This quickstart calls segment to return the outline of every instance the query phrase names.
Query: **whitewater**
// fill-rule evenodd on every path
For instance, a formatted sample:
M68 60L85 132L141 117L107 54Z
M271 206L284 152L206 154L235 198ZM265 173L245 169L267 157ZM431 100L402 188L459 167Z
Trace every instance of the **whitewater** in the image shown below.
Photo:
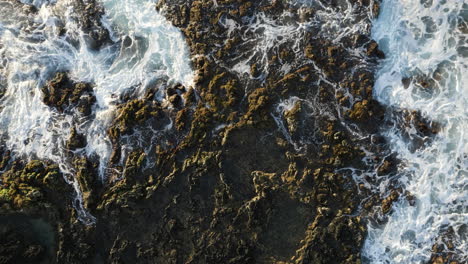
M66 143L70 136L71 128L75 127L78 132L86 136L87 146L83 149L76 150L73 154L97 158L99 162L99 173L102 181L106 180L106 167L112 152L112 146L107 134L107 130L115 114L116 103L122 94L131 90L138 97L143 96L146 89L160 79L170 83L180 83L187 87L192 87L193 77L186 43L180 31L169 23L163 16L156 12L155 1L131 0L127 1L113 0L103 0L101 3L105 11L101 23L110 34L111 42L95 51L88 46L89 40L79 25L79 20L73 7L73 0L57 1L36 1L22 1L36 6L38 12L25 12L11 1L0 2L0 53L3 59L0 69L0 86L6 91L0 102L0 135L7 148L12 150L15 158L49 160L59 164L67 182L74 186L76 193L75 207L81 220L86 223L92 223L96 220L84 208L79 186L74 176L75 172L66 148ZM91 118L86 118L77 112L69 114L59 112L43 104L41 89L57 72L66 72L76 82L92 83L96 100ZM158 92L158 100L165 101L165 90ZM64 26L67 30L65 34L60 33Z
M455 255L459 263L468 263L468 158L468 74L467 70L468 44L468 2L464 0L423 0L419 1L407 0L383 0L379 17L373 23L372 36L387 56L376 75L374 91L375 96L381 103L396 109L407 109L416 110L431 121L439 124L441 130L433 140L427 140L425 145L415 150L411 146L401 130L395 126L383 132L391 147L403 164L398 175L400 184L416 198L414 207L405 198L395 203L386 223L381 225L370 224L368 228L368 237L363 249L363 258L366 263L428 263L433 245L445 238L452 243L445 245L444 251ZM416 137L416 130L410 127L405 131L412 137ZM417 81L423 79L431 86L426 88ZM405 83L401 80L412 80Z

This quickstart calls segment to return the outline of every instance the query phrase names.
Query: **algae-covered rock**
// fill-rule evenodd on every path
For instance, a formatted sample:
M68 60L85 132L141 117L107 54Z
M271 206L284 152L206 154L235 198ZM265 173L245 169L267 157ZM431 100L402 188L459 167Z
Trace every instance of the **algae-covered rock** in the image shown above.
M93 0L87 1L74 1L70 3L63 2L59 1L59 5L64 5L62 11L65 12L68 8L72 7L74 11L72 15L71 15L83 32L84 33L82 37L86 40L87 47L93 50L98 50L112 42L108 29L107 25L104 24L101 19L105 12L100 2Z
M42 207L42 203L46 202L48 198L55 198L60 194L56 192L70 191L70 189L63 180L63 177L59 170L58 166L52 164L48 165L38 160L33 160L26 164L22 164L21 162L16 162L13 167L3 173L0 177L2 185L0 185L0 204L11 206L15 209L22 209L26 208L35 209Z
M99 189L99 182L97 174L96 166L89 161L85 158L76 158L74 161L74 165L76 169L76 178L80 188L83 198L85 207L90 208L96 202L98 189Z
M1 147L0 148L0 171L3 171L8 165L10 161L11 157L11 153L10 151L5 149Z
M391 209L392 208L392 204L398 199L400 195L399 194L396 190L393 190L388 197L383 200L382 203L382 211L384 214L388 213Z
M121 105L117 111L117 115L112 125L109 129L109 133L112 140L117 140L119 136L125 134L129 134L133 131L133 127L144 124L148 119L152 117L156 118L161 114L160 110L161 110L160 106L154 102L149 102L142 100L133 100L122 105Z
M455 230L451 227L440 231L440 235L436 238L433 245L430 260L426 263L431 264L440 264L438 263L446 264L444 263L453 264L459 264L464 263L463 257L460 257L464 254L462 251L464 246L456 245L455 242L454 235L456 237Z
M365 222L360 216L360 198L366 194L353 180L347 168L363 171L380 169L381 173L390 173L397 162L374 161L379 165L369 168L363 149L372 153L381 145L370 140L382 123L382 107L372 98L373 72L368 68L380 55L378 47L373 44L365 46L369 39L367 34L343 36L336 44L319 33L321 28L313 23L304 32L291 38L285 34L264 42L270 27L285 28L297 27L299 23L318 18L318 10L300 8L290 1L183 0L160 0L157 5L158 10L183 33L189 46L195 75L193 88L169 83L150 88L142 98L129 93L116 100L116 108L107 132L112 145L113 152L103 179L97 178L98 163L92 158L73 156L74 173L87 210L97 219L95 224L85 227L79 223L74 209L50 192L59 188L60 173L57 167L39 162L17 167L2 175L0 202L16 209L41 202L58 209L56 218L59 222L56 227L58 243L56 262L73 263L306 263L360 263L360 252L365 232ZM58 74L43 90L45 103L61 112L74 107L84 98L92 98L92 86L71 82L65 74ZM87 143L77 129L72 128L67 146L71 151L85 147ZM370 1L351 1L357 8L359 22L368 23ZM344 46L366 51L371 58L363 62ZM329 8L346 7L343 1L332 1ZM375 206L392 203L375 196ZM293 104L279 107L292 98ZM158 101L156 94L163 94L163 100ZM250 27L257 22L255 30Z
M91 114L91 109L96 100L92 86L87 83L79 83L75 82L69 78L67 73L63 72L59 72L42 88L43 98L43 102L47 105L56 109L60 112L71 111L69 110L75 109L83 115L87 116Z
M360 263L360 247L364 240L365 224L361 218L344 216L356 213L360 198L348 174L335 172L346 167L366 168L362 146L371 147L370 142L357 138L341 122L343 117L356 124L364 133L376 131L382 119L381 107L372 98L373 73L367 70L351 72L353 64L360 63L343 47L328 40L305 35L301 54L291 42L258 56L246 66L247 72L243 75L232 70L243 55L242 48L254 48L255 39L245 45L238 36L250 37L248 16L255 17L259 10L283 24L283 11L288 10L294 19L300 19L299 11L284 1L191 1L163 0L158 2L158 8L173 24L181 29L187 39L196 73L194 89L189 89L182 95L173 88L167 89L167 100L176 110L170 113L161 105L149 101L131 100L120 105L109 133L115 146L119 149L119 140L122 135L128 135L166 116L175 122L174 134L181 137L173 147L157 142L155 167L151 167L152 150L143 152L134 147L124 158L122 180L105 189L96 211L104 225L122 229L126 232L111 232L113 239L104 241L102 252L110 252L109 260L133 260L143 256L156 262L229 263ZM276 110L279 104L291 97L302 99L280 115L290 138L279 129ZM368 36L354 36L344 37L343 42L360 48L369 41ZM371 45L365 49L373 59L380 57L378 47ZM229 20L240 25L229 35L224 23ZM349 94L336 94L337 87L349 87ZM304 153L294 148L294 142L306 145ZM309 11L302 19L312 18L316 11ZM267 65L255 59L266 57ZM370 3L355 2L367 8ZM362 125L371 120L373 125Z
M71 150L75 150L77 149L84 148L87 144L85 136L77 132L76 128L73 127L71 130L70 136L68 141L67 144L67 148Z

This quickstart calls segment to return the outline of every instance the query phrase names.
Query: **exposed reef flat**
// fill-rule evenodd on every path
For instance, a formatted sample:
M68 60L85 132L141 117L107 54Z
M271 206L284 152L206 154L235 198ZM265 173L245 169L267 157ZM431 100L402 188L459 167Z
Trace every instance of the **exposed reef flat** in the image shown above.
M114 150L108 167L113 171L106 182L99 181L97 159L73 155L73 150L84 147L87 143L72 129L68 146L85 207L97 219L94 225L81 224L73 208L73 193L65 182L57 165L42 161L12 161L8 151L2 151L0 201L2 219L28 216L44 223L54 239L24 239L15 226L10 224L2 232L13 238L5 242L17 241L15 246L4 247L0 263L47 261L55 263L361 263L360 251L366 232L365 216L369 213L388 213L394 200L400 196L397 188L388 198L373 194L370 186L355 180L362 177L362 182L373 182L364 172L392 173L398 161L389 155L383 138L376 135L380 127L388 125L384 119L385 110L372 96L375 66L383 54L369 36L371 18L378 14L379 2L362 0L340 1L324 1L320 4L305 6L289 1L179 0L160 0L155 8L182 31L190 48L193 69L196 73L194 87L175 84L167 86L164 102L156 100L157 87L150 89L140 99L130 94L121 98L108 133ZM60 112L77 106L84 116L89 115L94 102L92 84L71 82L65 73L59 73L44 88L44 102ZM144 126L160 131L168 127L148 153L143 147L124 156L121 152L121 142ZM98 49L110 41L106 32L91 18L82 24L90 30L91 48ZM92 4L87 13L101 15L102 10ZM341 21L340 15L350 14ZM422 130L432 130L421 125Z

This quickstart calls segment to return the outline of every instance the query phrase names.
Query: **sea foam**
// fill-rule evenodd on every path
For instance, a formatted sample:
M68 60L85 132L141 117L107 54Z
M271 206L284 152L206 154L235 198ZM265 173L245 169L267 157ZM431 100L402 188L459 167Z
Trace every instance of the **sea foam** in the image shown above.
M381 7L381 14L374 23L372 37L377 41L387 57L382 63L381 68L377 73L374 94L379 101L391 107L416 110L421 112L423 116L440 124L442 129L434 139L421 148L414 150L403 135L401 129L394 127L384 132L392 149L405 166L399 170L399 180L402 186L417 199L414 206L404 199L395 203L386 223L380 226L369 224L368 237L363 249L364 261L370 263L427 263L432 253L431 248L443 235L453 242L453 248L447 247L447 251L455 254L462 263L468 261L467 227L468 223L468 109L467 41L467 32L468 6L466 1L428 1L384 0ZM430 85L421 85L420 79L426 79ZM408 128L409 137L414 136L415 131ZM413 80L408 84L403 84L402 79Z
M105 11L102 23L109 31L113 42L96 51L88 48L87 40L76 19L76 11L69 0L57 1L23 1L23 3L36 5L37 12L27 13L8 2L0 3L0 53L2 57L2 63L0 67L0 79L6 90L5 94L0 103L0 133L7 148L13 151L15 158L49 160L59 164L66 179L76 190L76 207L83 221L91 224L95 219L84 210L78 184L74 177L74 169L67 154L66 144L73 126L87 138L87 147L74 154L98 157L100 164L100 180L105 180L107 163L113 149L107 135L107 129L115 114L116 101L122 94L130 89L135 89L136 96L142 96L147 88L162 78L170 83L180 83L187 87L191 87L193 82L193 74L190 63L188 48L181 32L156 11L154 1L134 0L103 0L101 3ZM61 113L43 104L41 89L56 72L67 72L74 81L92 83L97 102L93 108L92 119L86 118L77 113L71 114ZM63 26L67 29L65 34L59 34Z

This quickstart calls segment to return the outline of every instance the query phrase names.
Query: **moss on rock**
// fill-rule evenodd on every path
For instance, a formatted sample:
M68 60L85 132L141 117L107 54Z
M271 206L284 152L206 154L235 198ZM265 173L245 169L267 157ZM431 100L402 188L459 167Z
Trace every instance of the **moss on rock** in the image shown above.
M47 105L56 109L60 112L68 111L72 109L78 110L82 115L87 116L91 114L91 109L96 100L92 86L86 83L79 83L75 82L69 78L67 73L63 72L59 72L42 88L43 98L43 102Z

